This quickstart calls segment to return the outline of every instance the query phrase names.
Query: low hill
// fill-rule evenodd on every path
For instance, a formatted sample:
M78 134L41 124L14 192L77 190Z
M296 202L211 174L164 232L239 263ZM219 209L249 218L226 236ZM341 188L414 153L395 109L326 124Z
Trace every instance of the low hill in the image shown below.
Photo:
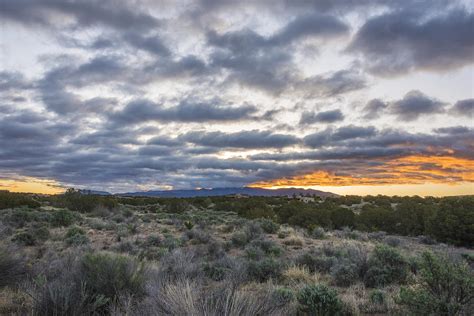
M330 192L308 189L293 188L271 189L244 187L236 188L223 188L201 189L177 190L154 191L134 192L119 194L117 195L128 196L140 196L163 197L178 197L182 198L191 197L217 196L236 195L261 196L283 196L302 195L306 196L307 195L325 197L335 197L339 195Z

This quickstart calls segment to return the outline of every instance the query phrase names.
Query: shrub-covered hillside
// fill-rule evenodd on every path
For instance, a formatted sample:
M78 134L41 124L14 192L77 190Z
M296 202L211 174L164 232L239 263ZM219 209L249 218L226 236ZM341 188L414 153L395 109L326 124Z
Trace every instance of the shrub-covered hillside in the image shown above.
M426 315L468 315L474 309L474 216L473 197L431 198L383 197L347 197L320 199L276 197L269 198L221 197L174 199L84 195L70 189L65 195L45 196L1 192L0 200L0 314L69 315L99 314L158 315L363 315L367 314Z

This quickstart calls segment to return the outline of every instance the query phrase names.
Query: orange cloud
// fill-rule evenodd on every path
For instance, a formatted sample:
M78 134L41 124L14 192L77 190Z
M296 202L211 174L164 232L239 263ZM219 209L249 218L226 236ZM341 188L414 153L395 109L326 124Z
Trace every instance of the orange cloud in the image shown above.
M470 182L474 182L474 160L449 156L408 156L391 160L375 160L376 166L372 166L357 167L353 170L349 167L347 172L342 167L340 171L332 171L321 170L301 175L279 179L259 182L250 185L254 187L263 187L270 188L296 186L300 187L311 186L339 186L372 185L415 184L432 183L453 184Z

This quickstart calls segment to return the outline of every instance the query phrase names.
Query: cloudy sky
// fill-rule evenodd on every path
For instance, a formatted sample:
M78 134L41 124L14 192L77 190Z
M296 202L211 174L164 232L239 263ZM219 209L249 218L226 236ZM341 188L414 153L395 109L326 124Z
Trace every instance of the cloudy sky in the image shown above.
M0 0L0 189L55 192L69 186L118 192L155 189L252 186L305 186L346 194L416 194L427 195L474 194L474 11L472 2L444 0L338 0L184 1Z

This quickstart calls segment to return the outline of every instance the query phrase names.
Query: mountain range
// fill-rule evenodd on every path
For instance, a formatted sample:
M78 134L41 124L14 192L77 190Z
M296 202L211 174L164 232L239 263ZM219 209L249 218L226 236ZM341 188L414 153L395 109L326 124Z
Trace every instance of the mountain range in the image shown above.
M307 195L325 197L335 197L339 195L332 193L318 190L297 188L266 189L262 188L242 187L235 187L233 188L221 188L199 189L175 190L147 191L122 193L116 195L125 196L138 196L161 197L182 197L180 198L195 197L216 196L235 195L262 196L280 196Z

